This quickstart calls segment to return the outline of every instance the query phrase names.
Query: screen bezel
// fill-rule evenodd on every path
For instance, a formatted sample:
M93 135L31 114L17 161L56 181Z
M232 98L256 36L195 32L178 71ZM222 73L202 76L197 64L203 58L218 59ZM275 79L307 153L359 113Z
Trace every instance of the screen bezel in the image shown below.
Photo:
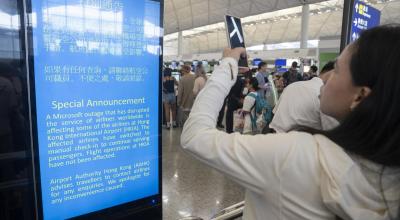
M349 44L352 21L351 21L353 13L353 8L355 1L356 0L351 0L347 1L344 1L343 14L342 23L341 38L340 47L340 51L341 53L348 44Z
M161 97L162 93L162 80L163 50L163 33L161 33L159 40L161 49L159 57L159 63L158 102L158 127L157 125L158 140L158 194L147 197L96 211L91 212L80 216L73 217L73 219L86 219L101 218L112 219L128 217L133 218L136 216L147 219L161 219L162 215L162 138L161 133L162 107L162 101ZM40 169L38 134L36 104L35 79L34 65L33 36L32 27L28 21L32 12L32 0L18 0L22 7L22 16L21 20L22 28L24 32L23 37L24 44L21 46L26 48L26 67L28 75L27 81L28 85L28 91L30 115L31 142L33 170L33 177L35 196L36 219L43 219L44 209L43 211ZM160 29L163 30L164 0L149 0L160 3Z

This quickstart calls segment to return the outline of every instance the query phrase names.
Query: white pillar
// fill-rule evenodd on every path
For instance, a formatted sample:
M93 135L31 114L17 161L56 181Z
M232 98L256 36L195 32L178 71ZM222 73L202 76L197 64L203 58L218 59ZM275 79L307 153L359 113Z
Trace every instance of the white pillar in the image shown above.
M309 6L310 5L306 4L302 6L302 14L301 27L301 31L300 48L302 49L306 49L307 47L308 35L309 17Z
M179 31L178 34L178 56L182 56L183 50L183 40L182 31Z

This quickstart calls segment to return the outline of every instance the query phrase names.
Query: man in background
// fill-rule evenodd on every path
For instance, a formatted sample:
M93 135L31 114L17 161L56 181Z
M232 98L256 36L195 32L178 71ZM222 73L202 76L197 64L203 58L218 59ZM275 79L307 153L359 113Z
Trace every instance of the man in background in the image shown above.
M291 66L291 67L288 71L283 74L283 77L285 81L285 87L293 83L298 81L302 81L302 77L298 70L298 63L294 61Z
M231 89L227 97L227 101L226 122L226 132L229 133L233 133L234 129L233 130L234 111L242 107L243 103L243 97L244 99L243 91L245 84L245 80L243 74L239 73L237 77L236 81L234 85Z
M292 84L285 88L278 103L275 107L273 112L275 114L272 121L269 126L277 132L287 132L298 127L304 126L320 130L329 130L337 126L338 122L334 119L324 114L320 110L320 102L319 97L321 88L329 78L333 71L334 67L334 62L331 61L326 64L321 71L319 77L315 77L310 80L298 82Z
M258 65L257 73L255 74L256 80L257 78L259 88L257 92L260 97L265 98L266 93L268 89L268 86L267 81L268 83L267 76L267 63L263 62L260 62Z
M310 68L310 69L308 73L304 73L303 78L304 81L309 80L313 78L318 76L317 71L318 71L318 67L314 65L313 64Z
M181 69L181 72L182 76L179 83L178 90L178 105L181 110L182 114L182 124L184 124L189 115L194 102L194 96L193 91L195 79L195 77L191 72L191 67L187 65L183 65Z

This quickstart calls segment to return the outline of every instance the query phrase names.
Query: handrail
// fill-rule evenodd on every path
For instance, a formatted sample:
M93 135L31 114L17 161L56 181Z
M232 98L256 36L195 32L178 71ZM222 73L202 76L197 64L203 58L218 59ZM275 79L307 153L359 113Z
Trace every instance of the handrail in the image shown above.
M243 213L245 202L243 201L228 207L222 210L211 218L210 220L233 220L243 216ZM203 220L202 218L194 216L189 216L179 219L180 220Z
M237 218L243 216L243 213L245 202L243 201L228 207L222 210L210 219L213 220L232 220Z
M204 220L202 218L194 216L187 216L189 217L185 217L178 220Z

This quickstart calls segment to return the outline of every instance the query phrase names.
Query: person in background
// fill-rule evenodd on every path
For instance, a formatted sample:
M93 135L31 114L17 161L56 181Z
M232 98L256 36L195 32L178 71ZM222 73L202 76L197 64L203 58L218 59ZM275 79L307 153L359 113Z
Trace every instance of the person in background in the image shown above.
M176 118L176 106L175 85L178 85L178 83L174 77L172 77L172 69L168 68L164 68L163 87L163 92L162 96L164 105L166 125L166 128L169 129L171 128L171 124L170 115L172 115L172 125L174 128L177 127Z
M223 124L223 120L225 115L226 105L228 98L226 97L222 106L219 112L217 123L217 126L216 127L220 129L224 129L226 127Z
M260 62L258 65L257 74L256 72L255 76L258 82L258 86L259 88L257 92L258 92L261 97L265 98L266 93L268 88L269 88L267 83L268 81L266 80L267 76L267 63L263 62Z
M310 69L308 73L304 73L303 78L304 81L306 81L318 76L317 70L318 72L318 67L314 65L313 64L310 68Z
M193 91L195 78L194 74L191 74L191 67L187 65L183 65L181 69L181 72L182 76L179 83L178 88L178 105L181 110L182 114L182 124L184 124L186 120L190 113L194 100L194 96Z
M280 75L276 74L274 80L275 85L277 89L278 94L278 98L280 97L284 89L284 78Z
M336 61L334 70L321 92L321 111L341 122L335 129L324 131L307 128L287 133L249 136L237 134L227 134L215 129L215 121L224 98L235 81L231 76L237 74L237 64L239 59L245 52L245 48L225 49L220 67L215 70L193 107L192 112L183 129L181 137L181 145L184 150L210 166L230 177L246 189L243 219L249 220L256 219L317 219L330 220L335 219L358 220L392 220L400 218L400 106L399 102L400 92L400 69L397 64L400 59L400 25L396 24L375 27L362 32L360 38L346 47Z
M233 117L234 111L242 107L243 101L243 97L248 93L244 94L240 94L246 89L245 84L245 79L252 77L253 71L253 70L248 69L244 68L240 68L238 78L235 84L232 88L228 95L225 99L222 107L219 113L217 123L217 128L221 129L225 128L222 124L223 119L225 115L225 109L227 102L228 104L228 108L227 108L225 121L227 126L225 131L229 133L233 133Z
M200 62L197 66L195 73L195 79L194 86L193 90L194 96L198 96L196 95L202 90L206 83L207 79L206 73L201 63Z
M293 83L285 88L277 104L274 109L274 116L269 126L277 132L287 132L297 127L303 126L321 130L328 130L337 126L338 122L334 119L320 112L320 102L319 97L321 88L327 81L333 72L334 66L334 62L330 61L324 66L319 77L315 77L307 81L301 81Z
M235 83L229 92L229 93L226 99L227 101L226 122L225 120L226 126L226 132L229 133L233 133L234 127L233 129L234 111L242 107L243 103L243 92L245 85L245 80L243 75L239 74L237 78Z
M314 65L313 64L310 68L310 72L309 73L311 77L311 78L319 76L318 75L318 67Z
M303 79L301 75L297 69L298 69L298 63L294 61L295 62L292 62L291 68L283 74L283 77L285 81L285 87L291 84L292 83L299 81L303 81L301 80Z
M250 78L250 79L246 85L246 87L248 90L248 94L246 94L245 98L244 98L242 111L244 115L243 135L244 134L250 134L255 132L257 128L256 129L252 123L251 117L257 117L255 110L255 103L256 99L252 96L256 96L260 94L257 92L259 89L258 80L255 78Z

